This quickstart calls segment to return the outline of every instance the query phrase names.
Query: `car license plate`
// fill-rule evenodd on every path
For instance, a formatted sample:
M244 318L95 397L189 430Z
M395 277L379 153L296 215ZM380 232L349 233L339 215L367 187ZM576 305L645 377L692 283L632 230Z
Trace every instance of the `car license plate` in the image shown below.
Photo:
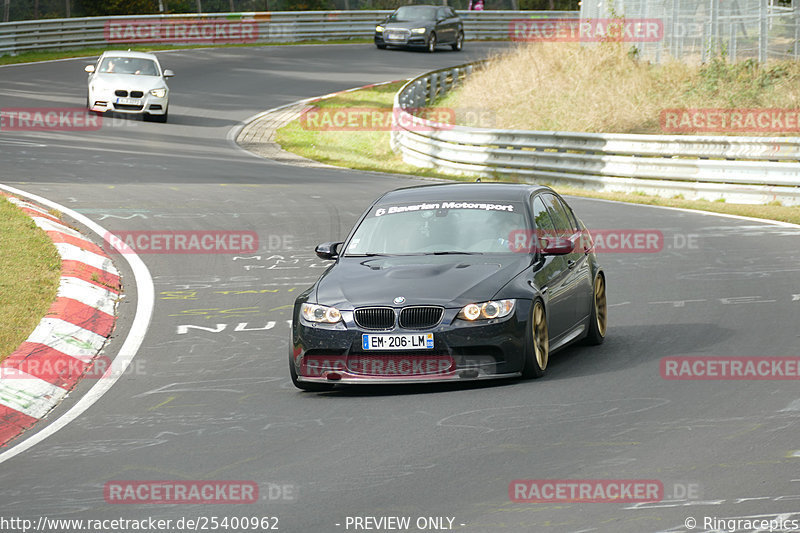
M400 41L404 41L405 39L404 34L400 33L391 32L387 32L386 38L387 40Z
M409 350L434 349L434 342L433 333L425 334L362 334L362 346L364 350Z
M130 105L141 105L141 101L140 99L132 98L117 98L116 101L117 104Z

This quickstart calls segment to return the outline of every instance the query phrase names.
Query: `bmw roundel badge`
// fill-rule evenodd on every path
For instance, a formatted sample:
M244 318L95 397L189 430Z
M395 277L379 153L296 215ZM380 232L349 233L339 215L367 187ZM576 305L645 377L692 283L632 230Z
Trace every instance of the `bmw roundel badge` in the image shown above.
M405 302L405 298L401 296L399 296L394 298L393 303L399 305L399 304L403 304Z

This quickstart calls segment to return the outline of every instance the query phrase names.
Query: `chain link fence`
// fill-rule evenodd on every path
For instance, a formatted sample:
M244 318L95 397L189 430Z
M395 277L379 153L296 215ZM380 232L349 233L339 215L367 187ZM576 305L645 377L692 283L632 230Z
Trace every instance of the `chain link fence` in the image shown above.
M633 42L641 57L658 62L668 57L693 62L704 62L714 56L721 55L733 61L752 58L762 62L772 59L798 59L800 55L800 0L779 1L775 0L583 0L581 7L581 19L601 19L623 17L627 19L656 19L663 27L663 37L655 42Z

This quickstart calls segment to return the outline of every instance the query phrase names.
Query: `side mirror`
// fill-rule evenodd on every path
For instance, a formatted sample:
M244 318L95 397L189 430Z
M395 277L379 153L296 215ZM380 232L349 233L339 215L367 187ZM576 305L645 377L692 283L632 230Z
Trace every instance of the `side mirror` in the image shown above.
M168 69L167 69L163 71L163 75L165 78L174 77L175 75L173 71Z
M542 254L547 255L565 255L574 252L575 243L570 239L559 237L544 237L540 239L541 246L540 249Z
M339 256L338 247L344 243L340 242L326 242L328 243L323 243L316 246L315 251L316 255L320 258L326 260L333 260L338 259Z
M94 73L95 71L95 66L93 65L86 65L84 69L86 73Z

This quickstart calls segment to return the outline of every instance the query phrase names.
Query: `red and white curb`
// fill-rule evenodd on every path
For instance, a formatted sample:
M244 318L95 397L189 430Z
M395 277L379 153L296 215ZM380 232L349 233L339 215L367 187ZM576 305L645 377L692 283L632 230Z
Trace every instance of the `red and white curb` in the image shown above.
M40 207L13 196L7 196L8 200L26 212L38 227L45 231L54 243L62 259L62 270L57 296L46 315L23 344L0 363L0 447L34 425L60 402L95 363L114 327L116 304L120 296L120 275L110 259L102 249Z

